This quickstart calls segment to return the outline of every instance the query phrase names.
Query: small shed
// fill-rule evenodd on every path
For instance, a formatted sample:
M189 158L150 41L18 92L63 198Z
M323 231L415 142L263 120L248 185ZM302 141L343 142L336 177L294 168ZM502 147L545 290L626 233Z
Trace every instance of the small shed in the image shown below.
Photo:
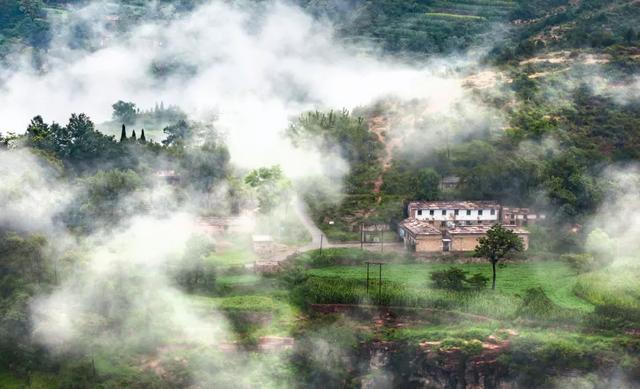
M271 256L274 251L274 243L273 238L269 235L252 235L253 250L258 256L262 257Z

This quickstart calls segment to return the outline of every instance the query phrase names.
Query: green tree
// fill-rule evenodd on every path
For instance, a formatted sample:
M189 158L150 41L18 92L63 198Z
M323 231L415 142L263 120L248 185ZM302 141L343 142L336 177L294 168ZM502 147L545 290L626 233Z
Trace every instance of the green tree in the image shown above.
M121 100L112 105L113 111L112 115L113 119L124 124L130 125L134 124L137 118L138 112L135 104L131 102L125 102Z
M213 286L216 276L214 267L208 264L205 260L206 256L215 251L215 246L212 240L206 236L202 235L193 235L188 241L186 245L186 250L178 264L179 271L176 275L178 282L190 292L192 292L200 286L207 287Z
M182 172L181 176L192 186L196 189L205 193L210 193L218 183L228 175L229 167L230 155L227 148L223 143L210 139L200 146L190 148L181 161Z
M166 146L174 146L183 147L188 140L192 137L194 131L191 125L185 120L181 120L176 123L170 126L165 127L163 130L166 136L164 140L162 140L162 144Z
M126 127L125 124L122 124L121 134L120 137L120 141L121 143L126 141L127 139L126 131Z
M610 261L618 256L617 249L618 245L616 240L611 238L604 230L597 228L588 234L585 244L585 250L598 260L605 263Z
M291 182L284 176L280 167L276 165L269 168L264 167L251 171L245 178L245 183L255 190L259 204L261 213L268 213L288 198Z
M632 28L630 26L630 28L626 30L624 35L624 39L627 44L630 44L636 40L637 36L636 31Z
M418 170L413 181L413 198L423 200L436 200L439 195L439 189L440 177L436 171L430 168L424 168L419 170Z
M62 161L65 165L70 166L79 171L91 170L108 163L112 166L127 167L134 164L134 155L127 149L118 144L113 136L107 136L96 130L93 123L86 114L72 114L66 127L56 123L46 124L40 116L36 116L27 127L27 144L34 148L45 152Z
M493 274L492 281L492 289L495 290L496 282L496 264L509 253L513 251L521 251L525 248L522 239L516 235L513 231L505 228L500 224L496 224L487 232L486 236L480 238L479 243L475 250L475 255L479 257L485 257L491 261Z
M81 180L85 190L65 214L65 220L70 226L84 230L90 230L101 225L111 226L117 223L123 218L131 215L144 208L144 203L138 196L132 195L143 187L143 179L132 170L115 170L102 171Z
M0 232L0 289L0 368L23 369L36 362L43 355L31 341L32 325L30 310L34 295L48 291L53 280L53 273L51 263L45 255L47 242L45 238L39 235L24 235L11 232Z
M364 118L351 115L349 111L345 110L339 112L331 111L323 113L317 111L305 113L290 125L286 133L296 147L313 149L318 147L329 154L340 150L342 157L350 164L350 171L344 180L345 190L349 193L364 193L373 188L373 183L381 172L380 159L384 152L384 148L377 135L370 130Z

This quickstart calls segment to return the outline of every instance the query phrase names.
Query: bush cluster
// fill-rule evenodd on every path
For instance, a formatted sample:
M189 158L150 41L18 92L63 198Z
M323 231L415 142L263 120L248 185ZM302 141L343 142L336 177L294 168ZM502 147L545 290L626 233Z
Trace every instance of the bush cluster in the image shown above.
M470 276L469 276L467 271L465 271L458 267L453 267L440 271L433 272L430 276L432 284L435 288L452 290L456 290L458 291L467 289L478 290L485 288L489 280L490 279L480 273L476 273Z

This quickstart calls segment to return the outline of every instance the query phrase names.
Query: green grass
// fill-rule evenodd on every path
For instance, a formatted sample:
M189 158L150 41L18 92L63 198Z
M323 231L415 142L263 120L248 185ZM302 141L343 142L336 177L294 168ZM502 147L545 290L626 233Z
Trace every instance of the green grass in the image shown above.
M527 289L538 286L542 288L552 301L560 307L588 312L593 311L593 305L575 295L572 290L578 279L567 265L561 262L555 261L551 262L536 262L513 264L508 264L498 269L497 280L497 288L500 294L511 297L521 297ZM383 285L385 281L400 285L408 290L428 292L435 294L443 292L430 290L429 285L429 276L431 272L448 268L451 264L388 264L383 266ZM319 278L343 280L356 280L365 285L366 273L364 265L360 266L335 266L308 270L310 276ZM480 273L491 278L491 265L487 264L466 264L458 266L470 273ZM378 274L374 268L372 277L377 279Z
M242 247L232 247L234 248L224 249L219 252L215 252L206 257L206 261L212 264L220 266L238 266L254 262L257 258L253 252L253 251L248 248Z
M279 302L268 296L245 295L243 296L217 297L197 296L193 296L193 301L201 308L212 308L224 310L262 311L273 311L279 306Z
M220 297L192 296L192 301L197 308L204 310L216 309L224 313L231 326L237 340L243 343L255 343L260 336L287 336L292 332L296 324L299 311L285 300L274 295L242 295L240 296Z
M251 273L251 274L228 275L222 276L216 279L216 283L219 285L229 286L248 285L254 285L260 282L263 279L259 276Z
M640 265L632 263L628 261L622 261L613 264L603 269L581 275L573 287L576 293L586 300L596 305L602 305L607 304L636 309L640 309L640 284L638 280L640 277Z
M42 389L55 387L59 387L59 379L56 375L39 372L34 372L31 377L31 388L36 389ZM9 372L0 372L0 388L7 389L22 389L27 387L27 382L26 378L18 377Z

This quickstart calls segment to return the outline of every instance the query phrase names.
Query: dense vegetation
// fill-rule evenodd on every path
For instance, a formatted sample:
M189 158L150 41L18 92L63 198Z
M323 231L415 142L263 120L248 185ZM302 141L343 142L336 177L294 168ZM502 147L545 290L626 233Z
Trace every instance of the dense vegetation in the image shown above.
M390 0L297 1L305 10L334 22L339 38L392 56L413 59L479 48L489 49L482 62L502 78L487 89L469 87L475 104L499 117L504 129L491 126L441 140L428 152L387 146L392 134L372 132L374 118L388 117L392 126L394 110L383 103L372 107L304 113L282 131L301 150L312 146L327 155L338 155L347 163L346 174L327 174L326 182L291 181L277 165L247 171L233 167L224 137L212 125L193 121L179 107L159 105L143 110L130 101L116 101L111 122L96 124L85 114L73 114L66 124L51 123L36 115L23 134L0 134L0 153L15 155L27 150L36 163L71 199L63 209L52 209L52 223L61 236L44 237L50 226L27 227L32 220L14 220L0 225L0 387L191 387L203 381L215 386L258 386L266 380L276 386L349 387L381 379L371 369L372 351L381 344L394 350L388 369L400 387L412 385L407 367L432 351L441 359L459 353L465 361L484 356L489 345L510 346L490 358L504 373L503 380L528 388L585 384L615 387L617 376L633 385L640 380L639 362L640 294L635 252L621 253L605 232L583 228L613 192L625 192L607 177L607 167L635 165L640 158L640 101L637 94L616 94L615 86L634 83L640 66L640 4L626 1ZM299 192L316 222L331 241L358 241L360 223L394 225L404 217L403 206L410 200L466 199L495 200L507 205L530 206L548 214L547 222L531 228L531 250L525 254L494 257L498 280L495 292L488 288L493 266L464 257L455 267L443 262L418 263L413 255L332 248L293 254L277 275L261 276L250 269L261 257L249 248L251 237L240 234L217 242L197 234L188 239L188 249L163 263L167 283L187 297L186 306L216 322L218 311L230 328L228 343L192 348L180 337L164 338L166 329L150 326L147 312L134 307L135 295L147 296L151 307L166 301L142 280L135 265L123 264L128 277L99 284L105 294L115 294L115 304L99 295L84 319L95 333L114 330L113 343L95 341L93 336L78 336L84 346L62 354L52 352L34 338L33 306L38 297L56 291L64 281L90 271L92 249L136 215L188 210L202 217L225 217L252 209L259 231L298 249L310 240L292 208L292 193ZM51 38L51 23L76 1L0 1L0 57L18 46L34 48L34 59L45 53ZM38 173L29 171L0 194L1 206L24 200L27 208L41 205L32 191ZM108 26L125 33L130 23L145 18L145 1L121 1L125 6L120 19ZM295 345L282 354L264 352L261 337L295 336ZM374 275L366 284L365 261L382 261L382 283ZM82 25L74 26L77 46L92 50ZM242 383L214 373L229 368L245 371ZM159 63L150 71L160 79L173 70L172 63ZM456 189L441 189L441 179L452 175L461 179ZM198 1L169 1L179 12L193 8ZM367 239L395 241L395 233L375 233ZM595 73L607 81L604 92L591 80ZM129 345L119 341L136 332L145 332ZM442 119L450 128L467 124L455 119ZM8 178L16 166L6 165L0 171ZM590 237L606 248L589 248ZM118 314L134 311L125 321ZM240 350L238 360L227 349Z

